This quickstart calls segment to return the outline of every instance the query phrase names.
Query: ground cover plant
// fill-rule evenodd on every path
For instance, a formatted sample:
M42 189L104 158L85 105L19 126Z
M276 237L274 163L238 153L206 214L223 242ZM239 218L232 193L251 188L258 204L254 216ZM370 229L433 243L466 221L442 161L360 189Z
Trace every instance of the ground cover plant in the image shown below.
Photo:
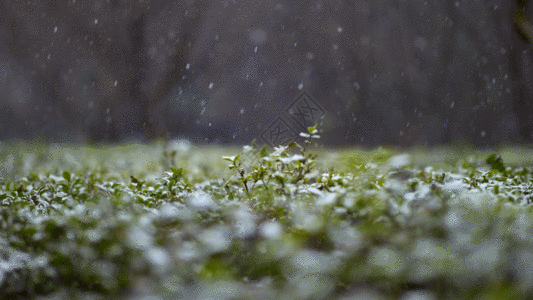
M201 148L184 142L97 148L59 145L0 144L0 298L5 299L274 299L522 299L533 292L533 227L530 165L516 158L527 150L506 150L501 153L460 153L444 150L428 153L413 151L404 153L384 147L371 151L351 151L331 152L308 148L317 136L316 128L309 128L309 133L302 133L303 143L276 147L274 151L249 145L241 149Z

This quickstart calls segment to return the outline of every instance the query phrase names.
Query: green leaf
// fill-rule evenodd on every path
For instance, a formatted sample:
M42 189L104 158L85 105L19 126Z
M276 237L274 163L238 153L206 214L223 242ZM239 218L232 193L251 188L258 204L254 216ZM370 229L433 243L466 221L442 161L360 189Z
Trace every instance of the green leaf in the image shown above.
M267 151L267 147L265 146L264 145L261 149L260 157L264 157L268 155Z
M17 192L19 197L22 197L23 196L24 186L22 186L22 185L18 187L16 191Z
M240 153L239 155L228 157L230 156L224 156L223 159L234 163L237 161L235 160L238 160L240 156Z
M68 171L64 171L62 175L64 176L62 177L68 181L66 182L70 182L71 176L71 175Z
M254 146L257 139L255 138L254 138L251 143L250 146L253 147Z
M28 179L31 181L35 181L39 180L39 176L38 175L34 173L30 173L29 175L28 173Z
M170 168L173 173L173 179L177 180L183 176L183 168L176 169L171 167L172 168Z
M172 190L172 189L176 182L174 179L170 179L168 185L168 189L171 190Z
M316 128L318 124L317 122L313 127L309 127L307 128L309 133L312 134L316 133L317 132Z
M504 167L503 161L500 155L496 154L492 154L487 158L485 162L489 165L491 166L492 170L496 170L500 172L501 173L506 174L505 165Z
M293 147L298 147L299 145L295 142L291 142L293 143L290 143L288 147L290 148Z

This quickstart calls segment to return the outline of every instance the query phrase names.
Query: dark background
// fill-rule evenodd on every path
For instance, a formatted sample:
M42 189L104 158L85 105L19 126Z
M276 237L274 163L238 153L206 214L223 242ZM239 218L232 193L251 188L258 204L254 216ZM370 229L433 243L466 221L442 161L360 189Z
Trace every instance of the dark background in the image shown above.
M130 139L149 141L157 137L186 138L198 143L248 143L256 137L274 143L276 133L294 134L304 130L293 113L300 113L309 124L318 121L322 143L329 146L350 145L368 146L385 145L409 146L420 145L434 146L465 141L480 147L533 142L532 44L531 5L525 0L420 1L416 0L286 1L193 0L171 1L142 0L134 1L104 0L35 1L1 0L0 5L0 140L39 139L54 142L116 142ZM311 99L307 106L297 102L303 91Z

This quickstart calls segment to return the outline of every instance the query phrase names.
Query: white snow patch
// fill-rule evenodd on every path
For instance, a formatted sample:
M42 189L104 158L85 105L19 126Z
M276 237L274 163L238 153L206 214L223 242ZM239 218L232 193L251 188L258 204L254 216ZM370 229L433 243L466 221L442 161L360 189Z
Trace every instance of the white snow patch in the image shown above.
M204 230L199 236L199 240L207 246L214 252L220 252L225 250L230 246L231 242L229 231L225 226L221 226L216 228Z
M389 166L393 168L401 168L406 166L410 164L411 162L411 155L407 154L399 154L401 155L397 155L390 158L388 162Z
M187 205L190 207L194 209L202 210L206 210L214 207L215 203L212 199L210 195L202 191L196 191L192 193L192 195L188 198Z
M278 239L281 237L283 228L282 229L282 225L275 221L270 221L262 224L261 229L261 235L269 239Z

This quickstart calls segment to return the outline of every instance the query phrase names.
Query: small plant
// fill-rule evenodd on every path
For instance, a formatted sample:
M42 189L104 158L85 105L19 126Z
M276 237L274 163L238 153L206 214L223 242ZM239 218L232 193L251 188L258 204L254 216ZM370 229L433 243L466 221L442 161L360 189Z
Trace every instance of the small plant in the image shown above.
M506 169L503 163L503 161L500 155L496 154L493 154L488 157L487 158L485 162L491 166L492 170L498 171L504 175L507 175Z
M253 192L255 187L261 183L266 192L270 193L269 187L273 181L280 185L276 192L286 195L291 195L290 191L286 189L288 184L296 185L300 183L305 184L311 177L307 176L312 172L316 156L308 152L307 148L300 145L294 142L287 146L283 146L275 147L273 153L268 154L265 145L259 150L254 147L255 139L250 146L245 146L245 151L250 152L254 156L259 158L258 164L254 165L248 170L242 167L241 154L230 157L224 157L222 158L232 163L229 167L230 170L236 170L239 181L245 189L248 199L251 200L255 194ZM314 127L308 127L309 134L302 133L299 135L306 138L321 138L317 134L316 124ZM299 148L300 154L289 156L288 151L291 148ZM312 143L306 139L304 142L307 147ZM232 181L228 181L227 186Z

